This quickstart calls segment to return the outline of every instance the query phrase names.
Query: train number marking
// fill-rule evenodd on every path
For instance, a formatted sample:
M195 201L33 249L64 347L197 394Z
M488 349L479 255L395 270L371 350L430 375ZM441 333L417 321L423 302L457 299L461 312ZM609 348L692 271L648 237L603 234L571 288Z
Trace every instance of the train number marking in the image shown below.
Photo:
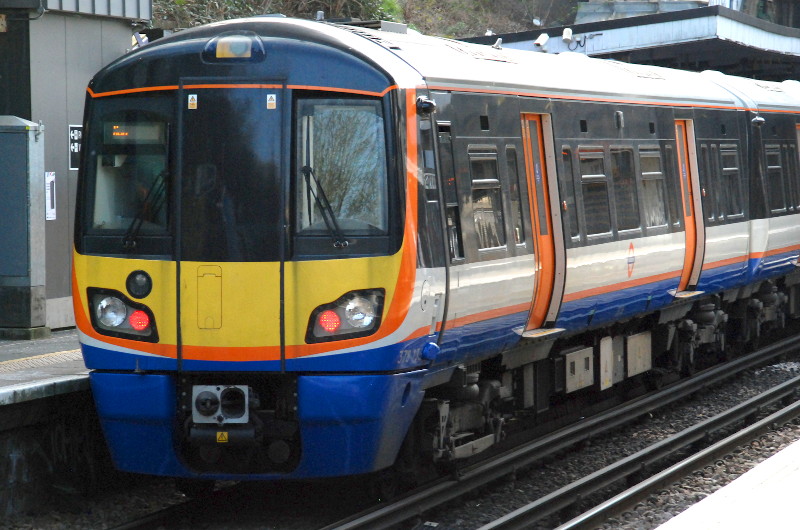
M216 439L217 443L226 443L229 441L228 432L222 431L216 433Z
M189 94L188 97L188 109L191 110L196 110L198 107L198 101L197 94Z

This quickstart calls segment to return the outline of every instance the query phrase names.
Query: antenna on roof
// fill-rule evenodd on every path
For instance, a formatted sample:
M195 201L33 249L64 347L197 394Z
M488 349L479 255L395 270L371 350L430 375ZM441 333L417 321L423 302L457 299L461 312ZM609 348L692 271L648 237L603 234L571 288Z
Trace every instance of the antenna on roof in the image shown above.
M322 10L318 11L317 10L315 20L318 21L323 21L325 20L325 16L324 11L320 11Z
M498 38L494 44L493 43L492 48L500 50L501 48L502 50L502 38Z

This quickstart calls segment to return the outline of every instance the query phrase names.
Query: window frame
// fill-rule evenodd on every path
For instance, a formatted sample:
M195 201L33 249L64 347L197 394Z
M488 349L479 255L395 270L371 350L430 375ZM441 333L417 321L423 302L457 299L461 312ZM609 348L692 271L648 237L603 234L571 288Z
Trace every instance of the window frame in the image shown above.
M731 144L720 144L718 153L719 159L719 167L720 189L725 190L726 194L721 193L719 204L720 217L724 222L733 221L739 221L745 219L745 202L744 185L742 177L742 160L738 144ZM735 213L729 213L727 205L730 204L730 195L731 187L728 185L731 178L735 179L737 186L738 194L737 201L739 205L739 212ZM736 166L726 166L725 159L729 157L735 158ZM723 204L725 207L723 212Z
M581 224L586 238L586 242L590 244L613 239L615 230L612 214L613 206L606 166L606 149L601 146L593 145L579 146L577 151L578 161L578 174L580 185L580 213L582 217ZM608 218L608 230L603 232L589 232L589 225L587 219L585 186L600 183L604 185ZM587 160L600 160L602 165L602 173L583 173L583 163Z
M639 172L636 165L636 151L633 145L629 144L612 144L608 149L608 153L610 165L610 179L613 185L612 228L618 235L619 239L626 239L632 237L640 237L643 233L643 223L641 215L641 194L639 188ZM629 153L630 174L628 177L631 181L632 187L628 196L633 198L635 205L635 214L632 218L637 220L636 226L623 228L620 227L621 215L621 206L619 202L622 197L617 194L619 180L614 172L614 168L618 166L614 153Z
M669 197L664 157L659 146L655 145L644 144L637 147L639 169L638 174L641 181L641 190L642 188L641 202L646 203L648 195L645 192L645 182L657 182L660 187L662 199L660 203L664 221L662 224L648 224L647 208L642 209L643 225L648 235L652 235L653 232L666 233L669 231L671 223L671 216L668 203ZM658 162L659 171L645 171L644 159L656 159Z
M787 213L787 209L786 192L784 178L783 163L781 149L779 144L764 144L764 160L766 172L768 195L768 206L769 210L772 215L781 215ZM772 202L777 198L781 201L780 207L774 207L777 205ZM775 190L776 183L780 186L780 190ZM777 165L773 164L777 158Z
M470 179L469 183L472 226L474 230L476 247L479 256L500 252L507 253L509 240L506 227L506 209L504 204L505 196L500 171L500 167L497 146L493 145L469 145L467 152L467 160ZM476 190L492 190L498 200L498 205L492 204L492 216L498 239L498 246L482 246L481 235L476 217L476 205L475 194ZM476 178L474 162L485 162L485 160L492 163L494 178ZM499 205L499 219L497 209ZM499 224L499 231L496 230Z

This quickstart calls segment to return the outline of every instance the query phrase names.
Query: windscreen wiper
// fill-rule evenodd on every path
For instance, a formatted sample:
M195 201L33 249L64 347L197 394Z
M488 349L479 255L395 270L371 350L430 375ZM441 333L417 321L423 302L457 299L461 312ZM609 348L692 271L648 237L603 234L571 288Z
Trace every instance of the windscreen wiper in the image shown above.
M130 224L122 240L123 248L131 253L137 247L137 238L143 224L146 212L153 216L157 215L166 202L166 184L165 173L163 172L157 175L147 192L147 193L137 214Z
M333 210L325 194L320 182L311 167L306 164L301 170L306 182L307 190L312 194L326 226L333 237L333 246L336 248L344 248L348 246L349 242L344 236L338 224ZM315 185L310 184L312 179Z

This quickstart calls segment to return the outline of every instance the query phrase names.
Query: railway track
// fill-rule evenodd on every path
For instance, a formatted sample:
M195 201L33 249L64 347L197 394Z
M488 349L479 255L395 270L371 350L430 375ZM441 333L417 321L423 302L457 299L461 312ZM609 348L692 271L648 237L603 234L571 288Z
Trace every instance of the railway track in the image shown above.
M467 467L402 496L390 503L371 507L361 512L332 522L318 517L306 526L331 530L387 528L421 516L425 513L505 477L512 476L637 419L716 384L740 372L763 364L780 356L800 351L796 338L788 338L722 365L707 369L688 380L679 381L656 392L640 397ZM643 469L656 468L659 462L690 446L699 445L714 432L754 418L756 414L778 402L791 400L800 390L800 376L787 382L730 410L660 442L615 464L591 474L491 523L483 528L527 528L535 521L573 506L576 501L619 480L643 474ZM193 521L203 520L212 523L219 514L228 510L241 491L237 485L116 527L128 530L158 527L179 527L189 516ZM628 496L586 514L587 522L576 519L574 525L592 524L611 516L611 510L619 510L649 493L647 480L637 489L632 489ZM750 428L759 429L780 419L755 422Z
M504 530L528 528L545 517L565 508L621 479L634 476L644 468L657 465L679 451L690 448L694 444L723 429L732 427L736 424L751 417L766 408L791 398L792 403L763 419L741 429L720 441L701 450L660 472L650 476L616 496L560 526L560 530L574 530L594 528L608 519L619 514L650 494L659 490L698 468L717 459L775 426L800 417L800 401L794 401L800 388L800 376L789 381L742 404L653 445L525 506L489 524L482 526L479 530Z
M456 476L441 479L426 487L415 491L387 505L376 507L326 526L322 530L384 528L421 516L426 512L485 486L494 481L529 467L600 435L611 431L640 417L718 383L744 370L758 366L774 358L800 350L795 338L788 338L728 363L708 369L688 380L678 382L652 394L639 398L555 432L478 464L464 469ZM691 429L596 473L530 504L530 515L518 514L523 523L516 524L509 513L509 521L497 520L498 528L523 528L544 517L569 507L577 500L606 487L617 480L638 474L649 465L653 466L676 452L703 440L713 432L750 418L773 403L793 397L800 387L800 378L796 378L731 410L727 413L706 421Z

